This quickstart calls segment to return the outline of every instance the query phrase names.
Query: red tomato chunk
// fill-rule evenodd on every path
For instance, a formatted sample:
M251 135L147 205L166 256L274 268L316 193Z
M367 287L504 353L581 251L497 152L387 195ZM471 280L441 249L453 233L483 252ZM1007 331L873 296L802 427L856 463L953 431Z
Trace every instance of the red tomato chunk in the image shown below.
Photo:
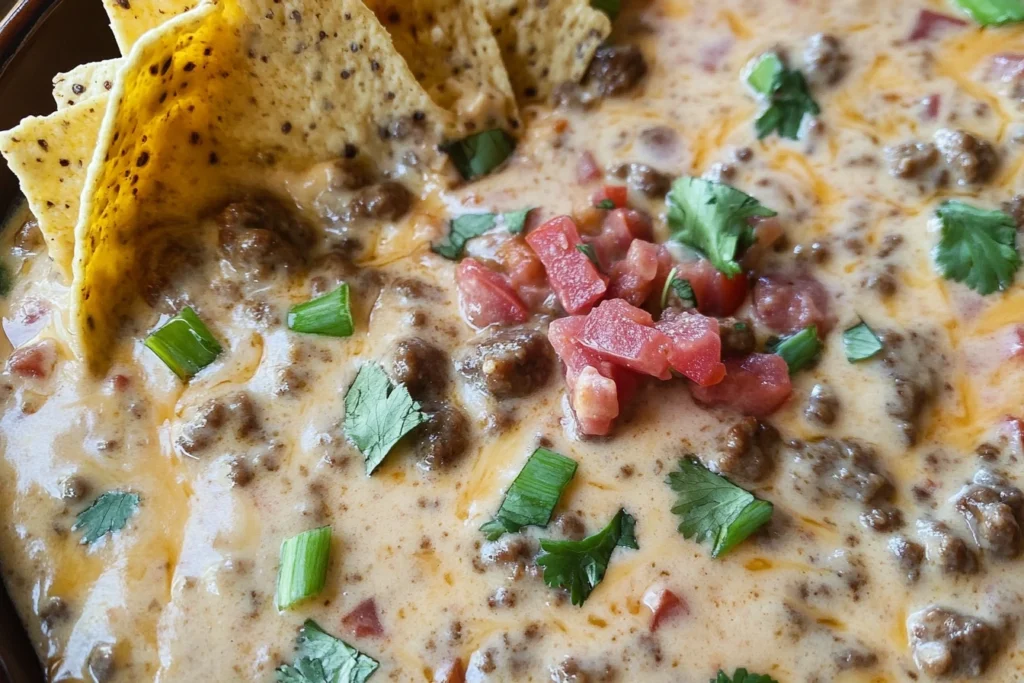
M623 300L636 307L642 306L654 290L661 269L661 249L653 243L637 239L632 242L624 259L615 263L611 270L611 280L609 288L609 297Z
M744 358L725 360L726 375L720 383L709 387L691 386L691 393L698 402L709 406L725 406L755 417L765 417L777 410L788 398L792 389L788 367L785 361L779 355L754 353Z
M601 207L602 202L610 201L614 208L624 208L628 200L628 187L621 185L608 185L603 187L592 195L592 205Z
M650 631L655 632L663 622L672 617L688 613L687 604L671 590L657 586L649 588L643 597L643 602L652 612Z
M375 637L383 635L384 631L379 619L374 598L370 598L360 603L348 614L343 617L342 622L343 626L357 637Z
M579 342L606 360L643 374L663 379L671 378L667 351L670 342L664 334L655 329L650 314L619 299L612 299L601 303L588 317Z
M721 361L721 341L718 320L697 314L667 312L665 317L655 327L672 341L668 351L668 360L673 369L702 386L710 386L721 382L726 373L726 367Z
M456 271L456 277L461 311L469 323L477 328L483 328L493 324L506 324L527 322L530 313L504 276L487 268L475 259L465 258L459 265Z
M587 238L587 242L592 245L601 264L607 268L626 255L633 241L638 239L650 242L653 238L653 230L651 218L645 213L630 209L615 209L607 214L602 221L600 232L596 236Z
M55 366L57 359L57 349L56 342L51 339L47 339L15 350L8 359L7 366L8 371L15 375L23 378L44 380L49 378Z
M808 275L767 275L759 278L755 286L753 301L755 314L762 323L775 332L782 334L789 334L797 332L811 325L816 325L820 335L824 336L835 322L830 315L830 298L828 292L820 282Z
M742 274L729 278L716 269L708 260L699 260L677 264L677 276L690 282L696 298L698 310L703 314L719 317L731 315L742 305L747 295L748 285L746 277Z
M582 243L575 224L569 216L560 216L549 221L527 235L526 240L544 265L549 280L564 309L571 314L585 313L606 294L607 288L607 278L601 274L587 256L576 247Z

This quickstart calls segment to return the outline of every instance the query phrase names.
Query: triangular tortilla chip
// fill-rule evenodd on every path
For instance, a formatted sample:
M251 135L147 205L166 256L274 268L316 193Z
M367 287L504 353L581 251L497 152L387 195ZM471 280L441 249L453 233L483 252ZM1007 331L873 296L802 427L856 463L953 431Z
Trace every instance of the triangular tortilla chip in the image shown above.
M103 95L77 104L45 117L28 117L14 129L0 133L0 151L19 180L24 194L47 242L50 256L67 279L71 279L75 240L75 228L78 218L81 193L106 109L107 97Z
M297 170L344 155L357 156L382 167L396 165L405 148L381 131L400 120L414 121L423 144L418 150L427 166L439 161L431 157L441 140L459 135L455 117L434 103L395 50L388 35L372 13L358 0L224 0L216 5L204 4L145 34L134 47L115 84L86 183L76 231L72 319L82 354L93 372L105 372L123 322L135 306L142 248L178 226L192 226L200 212L267 177L269 164L276 169Z
M579 82L583 77L597 48L611 33L611 22L604 13L591 8L588 0L477 0L482 2L502 53L503 59L517 98L524 100L547 100L557 86L567 82Z
M197 0L102 0L111 22L111 27L121 52L126 55L144 33L181 14L197 6Z
M112 89L118 68L122 63L120 59L112 59L103 61L83 64L68 72L59 74L53 78L53 97L57 105L58 110L67 108L79 102L106 94Z

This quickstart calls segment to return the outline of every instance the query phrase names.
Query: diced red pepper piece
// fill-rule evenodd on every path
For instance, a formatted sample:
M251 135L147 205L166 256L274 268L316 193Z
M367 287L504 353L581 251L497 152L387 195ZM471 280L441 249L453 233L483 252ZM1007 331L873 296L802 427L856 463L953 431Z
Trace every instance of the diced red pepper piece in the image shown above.
M716 269L708 260L702 259L676 264L677 276L690 282L696 298L698 310L703 314L718 317L731 315L742 305L747 295L748 285L746 277L742 274L729 278Z
M569 216L560 216L549 221L527 235L526 240L544 265L549 280L564 309L571 314L585 313L606 294L607 288L607 278L601 274L587 256L577 248L582 242L574 222Z
M926 9L922 9L908 37L909 41L915 41L932 38L944 29L967 26L968 22L958 17Z
M527 322L530 313L503 275L487 268L475 259L465 258L460 263L456 271L456 277L461 311L469 323L477 328L483 328L493 324L506 324Z
M709 386L717 384L725 377L726 368L721 359L721 340L718 320L698 314L666 311L666 315L654 326L671 340L668 358L673 369L702 386Z
M691 386L691 393L698 402L709 406L726 406L753 417L766 417L779 408L790 395L792 388L787 363L779 355L754 353L744 358L736 359L726 359L726 376L720 383L707 387Z
M623 185L606 185L592 195L591 200L593 205L603 209L602 203L607 201L611 203L613 208L624 208L628 200L628 188Z
M670 340L655 328L650 314L619 299L604 301L588 315L580 340L583 345L604 359L640 373L663 379L670 379L668 356Z
M652 612L650 627L651 632L657 631L661 623L674 616L688 613L688 608L685 602L671 590L658 586L652 586L645 594L642 601Z
M754 288L753 301L755 314L760 321L770 329L781 334L789 334L797 332L811 325L817 325L819 335L824 336L835 322L830 313L830 295L822 284L810 275L793 275L769 274L759 278Z
M622 299L634 306L642 306L654 289L654 284L658 278L660 263L660 251L658 245L638 239L632 242L624 259L614 264L611 271L611 280L609 288L609 297Z
M342 618L342 625L357 637L375 637L383 635L384 631L379 619L374 598L369 598L360 603L349 613Z

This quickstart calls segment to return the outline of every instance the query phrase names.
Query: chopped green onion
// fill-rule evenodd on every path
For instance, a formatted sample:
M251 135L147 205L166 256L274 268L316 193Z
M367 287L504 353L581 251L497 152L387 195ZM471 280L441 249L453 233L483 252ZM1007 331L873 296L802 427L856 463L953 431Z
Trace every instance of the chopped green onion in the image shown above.
M780 356L786 361L791 375L811 364L817 357L824 346L818 335L816 326L812 325L797 333L782 339L776 339L769 342L767 350Z
M678 268L672 268L664 284L661 296L661 308L666 308L670 293L675 293L685 308L692 308L696 307L696 301L695 294L689 281L685 279L677 277Z
M613 200L609 199L603 199L595 204L595 208L606 210L611 210L615 209L615 204Z
M338 288L320 297L292 307L289 311L287 318L288 328L296 332L336 337L347 337L353 335L354 327L351 311L349 287L347 283L342 283Z
M971 15L976 22L984 26L995 25L1024 21L1024 0L955 0L957 5Z
M180 378L187 381L201 370L211 364L222 351L222 348L205 324L200 320L191 307L186 307L176 316L170 319L165 325L148 336L144 345L151 350Z
M771 91L772 84L777 74L784 70L784 65L778 54L774 52L765 52L749 65L746 77L746 83L758 94L762 96L768 96Z
M576 245L576 250L582 253L593 263L595 267L600 267L596 252L593 246L589 244L582 243Z
M505 533L514 533L526 526L546 526L562 493L576 472L577 462L545 448L538 448L530 457L508 490L495 518L481 527L489 540L494 541Z
M606 14L610 19L614 21L621 11L621 0L591 0L590 5L592 8L600 11Z
M883 347L882 342L870 327L864 321L844 331L843 336L843 342L845 354L849 362L853 363L869 359L881 351Z
M442 151L446 152L464 179L471 180L486 175L501 165L515 150L516 140L503 130L494 129L472 135L464 139L442 145Z
M325 586L331 541L331 527L326 526L301 533L284 541L281 546L280 565L278 574L276 603L279 610L287 609L294 605L319 593Z

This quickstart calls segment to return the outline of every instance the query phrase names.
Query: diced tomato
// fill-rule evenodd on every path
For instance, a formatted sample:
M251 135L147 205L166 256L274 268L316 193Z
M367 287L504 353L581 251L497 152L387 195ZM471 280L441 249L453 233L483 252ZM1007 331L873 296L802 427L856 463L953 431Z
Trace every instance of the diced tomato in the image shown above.
M934 93L927 96L921 100L921 119L928 121L932 121L938 118L942 104L942 97L940 93Z
M1024 53L1002 53L994 56L991 60L986 77L1008 83L1020 78L1024 77Z
M726 369L721 360L721 342L718 320L698 314L666 312L666 316L656 324L656 328L667 336L671 341L668 354L668 359L673 369L702 386L709 386L719 383L725 377Z
M576 247L582 243L575 224L569 216L562 216L551 220L528 234L526 240L544 265L548 278L564 309L571 315L586 312L605 295L607 288L607 278L601 274L587 256Z
M580 373L572 390L570 402L574 410L582 432L591 435L605 435L609 433L614 420L618 415L620 410L617 386L614 380L604 377L594 366L587 366Z
M785 234L781 222L776 216L767 218L761 218L751 219L754 241L744 252L741 262L744 269L755 269L766 255L771 252L775 244Z
M824 336L835 322L830 313L830 297L828 292L819 281L808 275L791 275L775 274L760 277L754 287L753 303L755 314L760 321L770 329L781 334L794 333L811 325L816 325L820 335Z
M650 314L619 299L611 299L603 302L588 315L580 340L583 345L604 359L640 373L663 379L670 379L668 356L670 340L655 328Z
M504 272L509 278L511 286L516 289L526 286L536 286L545 284L545 272L544 267L533 251L522 238L517 237L503 243L497 250L497 258Z
M348 614L343 617L342 625L357 637L375 637L383 635L384 631L379 619L374 598L369 598L360 603Z
M967 26L968 22L958 17L923 9L919 14L915 24L907 38L911 41L915 41L933 38L945 29Z
M1018 325L1011 329L1008 335L1008 349L1009 357L1015 359L1024 360L1024 325Z
M55 340L48 339L16 349L7 360L7 370L15 375L23 378L44 380L49 378L56 364L57 358L57 346Z
M465 683L465 668L461 658L457 658L444 664L434 672L433 683Z
M659 273L659 247L653 243L638 239L633 241L624 259L619 261L612 266L608 297L622 299L634 306L642 306L652 292Z
M589 151L585 151L578 157L576 170L577 182L581 185L585 185L597 180L602 177L602 171L593 154Z
M792 388L787 363L779 355L754 353L744 358L736 359L726 359L726 376L720 383L707 387L691 386L691 392L695 399L705 405L730 407L742 413L756 417L768 416L780 407L790 395Z
M483 328L493 324L524 323L529 317L528 310L507 281L502 275L485 267L473 258L465 258L460 263L456 271L456 280L459 294L460 308L467 321L476 328Z
M642 601L652 612L650 627L651 632L657 631L661 623L674 616L687 613L688 609L686 603L672 591L666 588L658 586L651 586L644 595Z
M623 185L605 185L591 196L592 205L602 208L602 203L607 201L611 203L613 208L624 208L628 201L628 188Z
M703 314L718 317L731 315L742 305L747 295L748 285L746 278L742 273L730 278L721 273L706 259L676 264L678 276L689 281L696 297L698 310Z
M653 228L650 216L643 212L630 209L615 209L604 216L599 233L586 241L593 246L598 259L605 267L610 267L614 263L625 256L633 241L637 239L652 241L653 237Z
M1005 415L999 426L999 430L1006 439L1012 455L1018 457L1024 456L1024 419L1019 418L1011 415Z

